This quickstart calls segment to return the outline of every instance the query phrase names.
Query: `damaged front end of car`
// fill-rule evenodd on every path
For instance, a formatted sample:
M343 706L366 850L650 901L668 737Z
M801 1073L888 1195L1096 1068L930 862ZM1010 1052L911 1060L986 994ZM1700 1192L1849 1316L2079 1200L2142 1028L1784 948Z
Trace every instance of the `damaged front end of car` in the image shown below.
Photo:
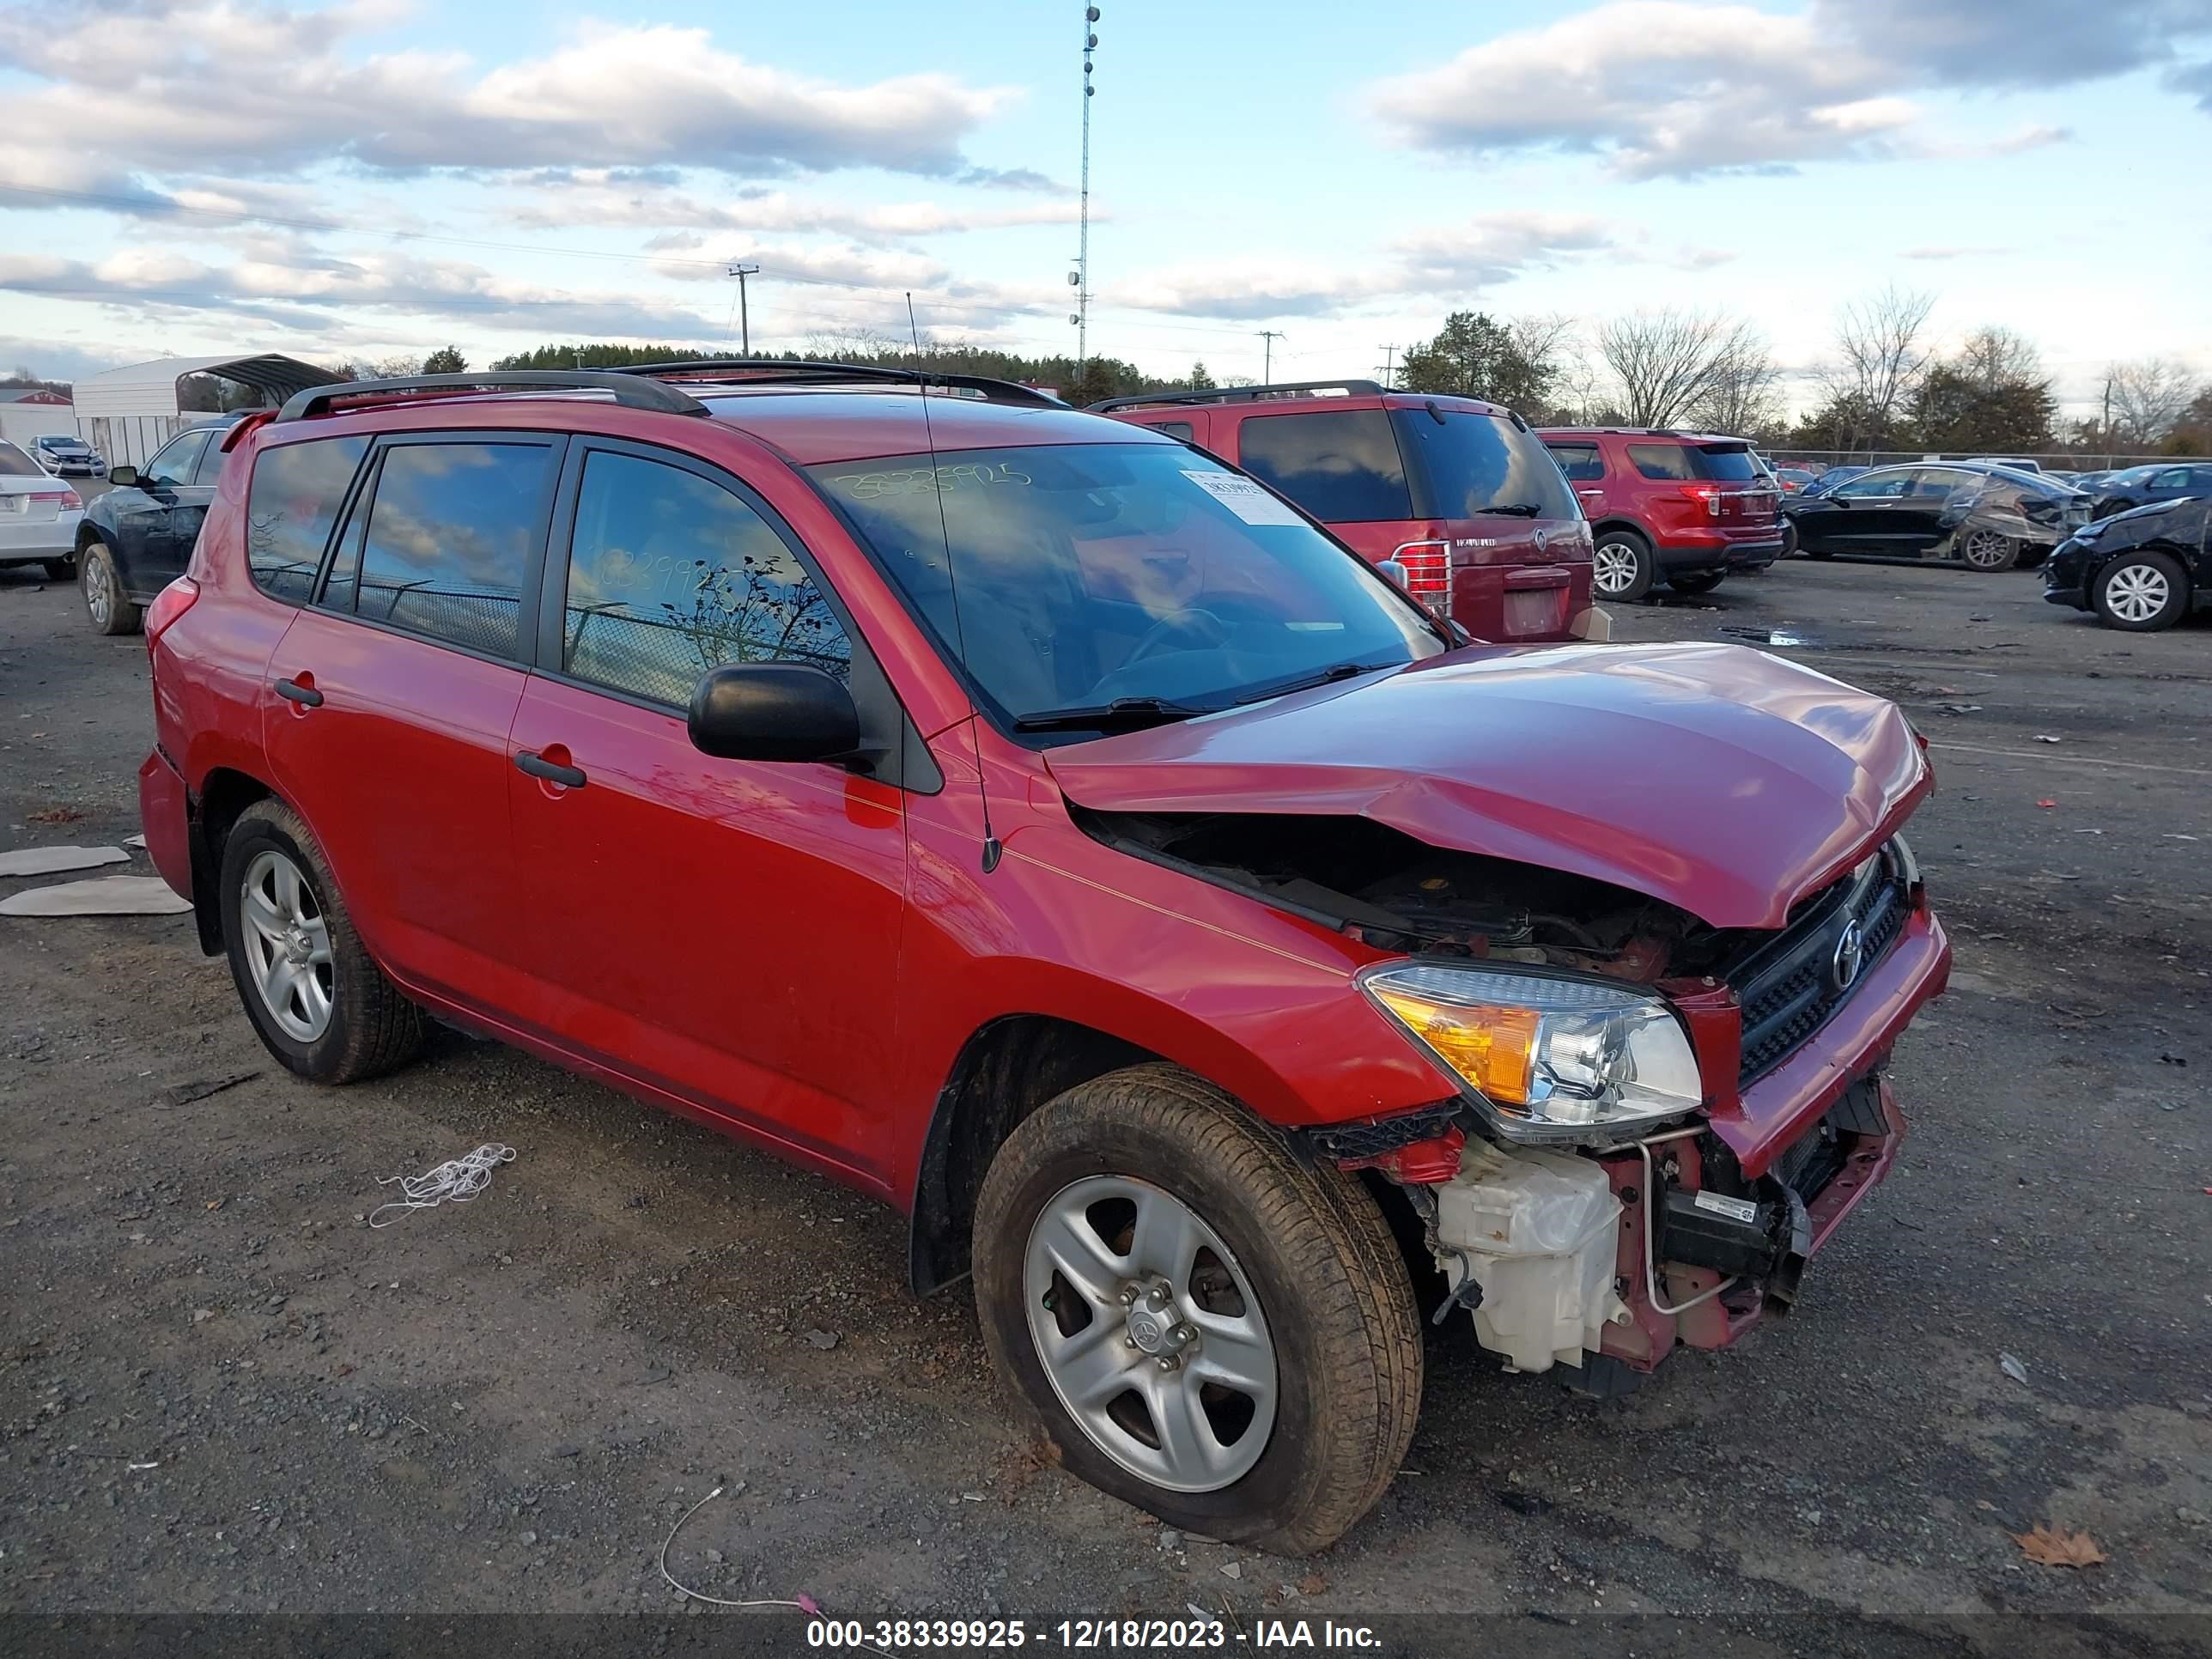
M1361 994L1432 1061L1453 1093L1420 1111L1305 1132L1314 1153L1402 1193L1445 1287L1433 1317L1469 1310L1480 1342L1518 1371L1559 1367L1592 1391L1623 1392L1679 1345L1717 1349L1792 1305L1808 1261L1887 1170L1905 1127L1881 1070L1899 1031L1946 981L1950 955L1908 846L1893 828L1844 872L1790 906L1780 927L1713 927L1676 905L1593 878L1431 846L1365 817L1074 811L1096 839L1326 925L1382 953L1354 977Z

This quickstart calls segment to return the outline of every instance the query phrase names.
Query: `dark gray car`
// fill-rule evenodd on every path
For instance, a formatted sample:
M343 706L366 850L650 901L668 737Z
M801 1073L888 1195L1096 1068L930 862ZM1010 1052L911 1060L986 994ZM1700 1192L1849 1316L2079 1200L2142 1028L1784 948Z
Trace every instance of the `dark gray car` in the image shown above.
M2098 520L2154 502L2212 496L2212 460L2131 468L2110 477L2092 491L2091 515Z

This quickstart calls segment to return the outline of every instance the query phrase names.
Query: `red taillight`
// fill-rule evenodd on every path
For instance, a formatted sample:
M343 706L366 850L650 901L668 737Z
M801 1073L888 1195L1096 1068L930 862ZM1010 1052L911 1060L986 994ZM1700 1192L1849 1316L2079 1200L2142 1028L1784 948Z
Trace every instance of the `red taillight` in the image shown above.
M1680 486L1681 494L1689 499L1704 502L1709 516L1717 518L1722 515L1723 507L1720 490L1714 485L1708 483L1686 483Z
M73 488L56 491L33 491L29 497L31 501L58 503L63 511L81 509L83 503L81 496Z
M144 612L143 626L149 651L162 633L179 618L196 601L200 591L198 583L188 576L180 576L164 587L154 599Z
M1449 543L1442 541L1424 541L1402 544L1390 556L1407 573L1405 590L1439 615L1449 617L1451 609L1451 576Z

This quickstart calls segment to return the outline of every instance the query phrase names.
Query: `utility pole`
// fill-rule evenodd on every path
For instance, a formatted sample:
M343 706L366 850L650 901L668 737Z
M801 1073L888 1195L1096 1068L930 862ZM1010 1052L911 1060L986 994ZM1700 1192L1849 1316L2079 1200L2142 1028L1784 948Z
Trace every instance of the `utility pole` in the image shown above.
M1264 341L1262 385L1268 384L1272 382L1272 348L1273 340L1284 337L1283 331L1273 330L1258 331L1258 334Z
M1386 389L1395 389L1395 372L1394 368L1395 357L1397 349L1395 345L1386 344L1379 348L1385 350L1386 361L1382 368L1382 382Z
M1070 276L1076 290L1077 310L1071 319L1078 328L1078 349L1076 356L1076 378L1079 386L1087 360L1087 318L1090 293L1088 280L1088 212L1091 136L1091 100L1095 94L1092 54L1099 41L1093 27L1101 16L1099 7L1091 4L1085 9L1085 38L1082 63L1084 101L1081 130L1080 190L1079 247L1075 270Z
M739 307L743 342L741 356L750 358L749 307L746 288L746 280L750 275L759 273L761 266L740 263L728 268L728 275L738 278L740 289L740 301Z

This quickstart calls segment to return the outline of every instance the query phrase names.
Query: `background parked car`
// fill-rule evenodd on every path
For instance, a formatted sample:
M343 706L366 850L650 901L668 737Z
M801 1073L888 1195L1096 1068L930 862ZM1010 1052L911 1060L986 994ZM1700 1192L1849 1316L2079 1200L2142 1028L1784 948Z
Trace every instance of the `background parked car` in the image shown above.
M60 434L41 434L32 441L33 457L42 462L47 470L57 476L79 475L91 477L105 471L106 464L95 450L80 438Z
M2094 611L2106 625L2128 631L2150 631L2172 626L2197 606L2212 602L2212 501L2193 498L2152 504L2082 526L2055 550L2045 564L2044 599L2052 603Z
M2091 517L2100 519L2154 502L2212 495L2212 462L2199 462L2133 468L2112 476L2091 491Z
M71 556L82 516L82 501L78 493L49 472L25 449L0 439L0 567L38 563L52 580L67 580L72 574Z
M1812 483L1805 487L1800 494L1814 495L1823 493L1871 470L1869 466L1853 465L1828 466L1820 473Z
M1644 428L1546 428L1539 434L1574 488L1595 536L1594 584L1600 599L1642 599L1662 580L1680 592L1698 593L1715 588L1732 568L1765 568L1785 551L1783 526L1776 514L1780 493L1765 479L1747 442L1739 438Z
M2044 470L2040 463L2032 458L1994 456L1977 456L1966 458L1969 464L1996 466L2019 471L2040 474Z
M1799 494L1817 482L1819 475L1807 468L1785 465L1775 469L1774 477L1784 494Z
M1784 507L1805 554L1820 559L1840 553L1906 557L1956 557L1974 569L1992 572L2039 562L2047 550L2087 519L2087 498L2077 492L2012 469L1968 463L1945 463L1875 468L1823 492L1790 498Z
M185 569L222 469L223 440L236 416L189 428L172 439L140 469L120 465L108 474L112 488L95 499L76 534L77 574L91 623L97 632L115 635L137 630L141 609Z
M1376 382L1355 380L1169 393L1103 400L1093 410L1168 434L1240 467L1309 513L1371 562L1394 560L1406 570L1407 590L1481 640L1516 643L1577 638L1592 603L1591 543L1572 494L1541 443L1510 410L1470 398L1387 392Z

